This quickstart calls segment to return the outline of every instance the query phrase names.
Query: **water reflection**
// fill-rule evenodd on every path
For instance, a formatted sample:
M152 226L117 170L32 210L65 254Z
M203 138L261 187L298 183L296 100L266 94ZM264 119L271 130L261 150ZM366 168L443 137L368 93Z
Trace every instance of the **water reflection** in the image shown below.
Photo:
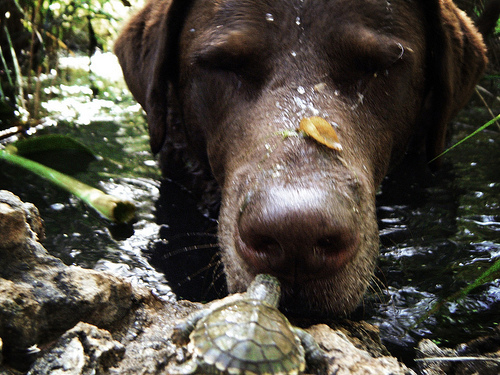
M500 241L498 234L500 226L500 191L499 187L500 171L495 161L500 157L500 138L497 132L486 131L471 142L450 153L441 172L433 176L414 165L405 164L386 180L378 197L379 203L378 211L381 241L381 254L379 279L386 281L387 288L367 301L372 317L368 320L380 326L381 332L389 347L411 350L421 338L426 337L450 346L487 334L498 322L500 275L494 280L474 290L463 298L446 302L438 312L423 322L420 321L435 303L455 295L474 281L499 259ZM457 125L454 142L473 131L471 126Z

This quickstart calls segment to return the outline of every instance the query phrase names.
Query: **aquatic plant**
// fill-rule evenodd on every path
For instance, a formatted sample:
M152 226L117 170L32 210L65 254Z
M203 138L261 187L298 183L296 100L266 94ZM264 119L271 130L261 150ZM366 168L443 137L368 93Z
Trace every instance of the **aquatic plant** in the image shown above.
M28 147L22 141L19 148L12 144L8 146L4 149L0 149L0 159L21 167L47 180L65 190L71 193L86 203L106 219L119 223L125 223L129 222L134 218L135 212L135 207L132 202L109 195L74 178L42 164L24 157L18 154L19 149L25 153L42 150L47 151L54 151L69 147L87 154L91 151L86 147L78 142L68 137L57 135L56 136L36 137L30 139Z

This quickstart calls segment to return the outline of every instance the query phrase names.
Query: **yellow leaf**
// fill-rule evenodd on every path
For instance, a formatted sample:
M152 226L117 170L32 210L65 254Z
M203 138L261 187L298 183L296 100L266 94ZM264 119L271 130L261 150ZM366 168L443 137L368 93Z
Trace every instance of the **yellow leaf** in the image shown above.
M341 151L342 147L333 126L324 119L320 117L314 116L309 118L303 118L300 122L300 129L306 134L314 139L318 142L334 150Z

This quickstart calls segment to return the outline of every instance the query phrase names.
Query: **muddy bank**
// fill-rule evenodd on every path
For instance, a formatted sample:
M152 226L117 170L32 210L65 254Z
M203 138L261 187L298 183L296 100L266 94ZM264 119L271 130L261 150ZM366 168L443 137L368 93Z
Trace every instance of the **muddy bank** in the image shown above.
M171 302L160 299L148 289L133 285L121 278L102 272L66 265L60 260L48 254L39 241L43 238L43 223L34 204L21 202L14 194L0 190L0 374L169 374L169 368L181 358L183 349L177 348L171 341L172 327L181 319L202 306L187 301ZM328 355L330 374L412 374L413 372L393 358L380 343L376 328L365 323L344 324L335 329L324 323L307 328Z

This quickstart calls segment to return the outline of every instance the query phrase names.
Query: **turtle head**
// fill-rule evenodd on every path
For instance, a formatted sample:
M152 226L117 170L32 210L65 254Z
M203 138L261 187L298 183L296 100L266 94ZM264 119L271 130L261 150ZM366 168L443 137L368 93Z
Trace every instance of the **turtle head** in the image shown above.
M272 306L278 307L281 292L281 288L278 279L273 276L266 274L258 274L250 285L247 291L248 298L260 300Z

